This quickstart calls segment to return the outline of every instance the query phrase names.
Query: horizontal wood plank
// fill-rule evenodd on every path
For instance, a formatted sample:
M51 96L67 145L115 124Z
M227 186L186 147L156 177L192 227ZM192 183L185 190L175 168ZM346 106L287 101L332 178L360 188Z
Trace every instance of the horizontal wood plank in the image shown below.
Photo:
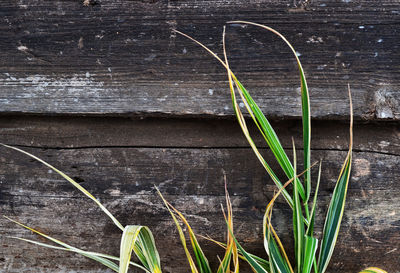
M117 117L42 117L11 116L0 117L0 142L13 145L48 148L56 148L123 147L155 147L166 148L170 147L203 148L245 148L249 146L236 120L232 119L192 119L188 118L172 119L149 118L141 119L136 119ZM354 125L354 149L358 151L373 152L396 155L400 155L400 128L396 122L365 123L357 120ZM349 142L349 126L348 122L324 121L312 121L312 148L316 150L346 150ZM291 140L294 136L298 149L302 147L301 122L294 120L282 120L271 122L284 148L292 148ZM256 144L262 147L266 147L265 141L249 120L248 125Z
M25 148L63 170L98 197L123 223L148 225L155 234L165 272L187 272L188 268L173 223L153 189L156 184L170 201L187 216L197 233L205 234L223 241L224 225L219 204L224 202L223 171L225 170L234 208L236 234L245 246L253 252L262 255L261 226L263 213L266 203L276 190L249 148L117 148L52 149ZM118 253L120 233L118 229L90 202L65 181L38 163L23 155L2 148L0 158L0 205L2 213L78 246L114 254ZM396 272L400 266L398 258L400 241L399 232L400 190L398 181L400 177L398 168L399 156L372 152L354 152L354 169L348 193L348 201L339 240L329 272L357 272L367 265L381 266L390 272ZM34 237L2 218L0 228L2 245L0 267L8 272L94 272L106 272L98 265L76 256L29 245L10 239L5 236ZM313 159L323 158L324 168L318 213L317 230L321 230L323 223L321 219L324 214L339 171L341 162L345 158L346 151L314 150ZM290 210L281 198L274 214L275 225L290 249L292 232L286 228L291 222ZM202 240L214 266L218 264L215 256L222 251ZM267 160L273 162L268 154Z
M400 95L399 16L397 0L376 1L288 1L246 1L236 0L190 1L147 1L95 0L87 7L80 1L15 1L7 0L0 3L0 50L0 113L46 114L129 115L153 116L158 115L229 116L233 115L226 80L226 73L218 63L192 42L171 32L174 27L193 36L220 53L222 28L226 21L242 19L266 24L279 30L293 43L303 63L309 81L313 116L322 119L348 119L347 82L352 86L356 118L362 119L400 119ZM289 117L296 118L300 116L299 82L293 58L283 42L258 28L234 26L228 26L227 36L231 67L250 90L265 112L271 117Z

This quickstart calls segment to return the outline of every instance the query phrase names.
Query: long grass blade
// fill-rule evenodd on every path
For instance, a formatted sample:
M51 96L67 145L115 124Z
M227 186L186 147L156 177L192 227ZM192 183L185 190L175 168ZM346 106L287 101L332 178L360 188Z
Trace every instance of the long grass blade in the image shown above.
M6 216L3 217L16 224L37 234L57 244L63 246L61 249L71 251L77 253L94 260L101 263L106 266L113 270L117 269L118 273L118 266L114 263L108 260L119 260L119 258L105 254L94 252L85 251L75 247L68 244L36 230L21 223ZM44 246L53 248L58 249L58 247L45 244L30 240L22 238L16 237L11 237L13 238L33 243ZM147 271L144 267L135 263L131 262L131 265Z
M229 83L229 86L231 93L232 102L235 114L237 118L243 132L246 138L253 150L257 157L277 186L280 190L282 188L282 184L269 165L262 156L255 144L248 130L247 125L236 99L235 90L233 85L233 81L235 81L236 86L242 86L239 81L238 81L229 67L229 63L227 57L225 43L225 29L224 27L223 40L223 49L225 61L224 65L227 71ZM243 99L243 101L257 126L260 128L256 118L254 118L254 115L251 109L248 105L249 103L247 100ZM293 206L293 201L288 193L284 189L283 194L290 206ZM266 138L268 145L270 145L268 138ZM260 129L261 133L265 136L262 130ZM275 132L273 132L276 138L277 138ZM275 146L271 144L274 147L270 148L273 149ZM243 94L239 92L241 96ZM280 146L279 140L277 140L279 144ZM243 92L248 92L244 90ZM273 128L270 126L271 130ZM237 89L240 90L240 88Z
M282 184L278 178L262 156L251 137L249 132L247 128L246 122L241 111L236 99L232 81L232 78L237 80L235 75L233 73L229 68L229 65L224 62L220 57L202 43L193 38L188 35L177 30L172 30L175 32L191 40L202 47L215 58L227 69L228 73L229 84L231 91L232 101L234 109L235 114L238 120L244 134L254 152L259 160L278 188L282 188ZM283 194L288 203L292 208L293 202L289 194L284 190Z
M323 237L318 262L318 272L323 273L325 272L332 255L337 239L343 214L348 185L350 177L352 158L353 132L352 134L353 122L353 114L350 87L348 87L350 106L350 137L349 150L335 187L329 207L323 231Z
M35 241L23 238L15 237L10 237L10 238L19 240L44 247L52 249L65 251L72 252L82 255L101 263L102 264L116 272L118 272L118 266L114 263L108 260L103 258L97 252L96 254L91 252L83 251L76 249L60 247L55 246Z
M119 267L114 263L107 260L112 260L119 261L119 258L114 256L96 252L86 251L80 249L74 248L69 248L59 247L52 245L43 243L36 241L18 237L10 236L9 238L20 240L26 242L44 247L52 249L70 252L76 253L82 255L97 261L108 267L114 271L117 272L119 271ZM150 273L147 269L140 265L136 263L130 261L130 265L134 266L148 273ZM103 260L96 259L96 258L106 258ZM95 259L92 258L91 256L95 257Z
M63 172L41 159L30 153L15 147L0 143L3 147L9 148L29 156L30 157L38 161L54 171L60 175L74 186L97 204L103 211L113 222L115 225L123 231L125 229L122 225L98 200L89 192L78 183L76 182L71 178Z
M260 27L269 31L277 35L288 45L294 56L298 65L299 72L300 76L301 88L302 113L303 129L303 138L304 160L304 169L308 169L311 164L310 156L311 154L311 124L310 103L308 87L305 75L299 58L294 48L286 38L280 33L274 29L264 25L246 21L230 21L229 24L246 24L255 26ZM309 170L306 175L306 194L304 202L307 203L310 195L311 189L311 173ZM290 162L287 158L286 164L289 163L287 172L285 172L289 179L291 175L294 172L290 170Z
M233 78L238 90L247 109L260 131L274 155L283 170L289 179L293 173L293 167L280 142L279 139L271 125L256 103L252 98L249 93L239 81L235 78ZM299 192L303 199L306 199L304 188L300 181L296 178L296 183L298 184Z

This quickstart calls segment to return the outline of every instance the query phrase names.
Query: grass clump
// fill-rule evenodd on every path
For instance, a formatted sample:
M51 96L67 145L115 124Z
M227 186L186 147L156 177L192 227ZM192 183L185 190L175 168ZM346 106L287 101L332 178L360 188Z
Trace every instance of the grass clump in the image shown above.
M311 122L309 92L305 75L300 60L291 44L284 36L272 28L254 23L242 21L234 21L229 23L254 25L269 31L281 38L288 46L293 53L298 66L301 90L303 142L303 165L304 171L298 172L296 149L293 140L293 162L290 161L280 142L278 137L268 120L250 94L237 78L230 68L225 48L225 27L223 37L223 45L224 59L219 57L204 45L187 35L176 30L174 31L190 39L201 46L219 61L226 69L234 112L245 136L256 156L277 187L277 192L266 206L263 222L263 244L268 258L261 258L246 251L236 238L234 234L232 207L227 189L226 190L226 203L223 213L227 228L227 241L223 243L207 238L225 249L224 255L217 269L212 270L194 232L182 213L167 201L157 189L159 194L175 223L192 273L239 273L240 260L247 262L256 273L325 273L330 260L336 243L343 214L352 165L352 146L353 142L352 129L353 124L351 96L349 87L350 122L349 143L348 153L342 165L332 197L329 205L321 238L315 237L314 226L316 215L316 207L322 167L320 161L318 175L315 181L315 194L311 196L312 181L311 170L318 162L311 164ZM85 251L60 241L7 217L11 221L47 239L56 245L52 245L22 238L12 237L20 240L54 249L77 253L101 263L115 272L124 273L128 272L129 266L134 266L146 272L157 273L162 273L160 259L153 236L149 228L144 226L130 225L124 226L91 194L67 175L46 162L27 152L11 146L3 145L29 156L42 163L59 174L99 206L103 211L122 232L119 257L93 252ZM292 211L292 219L294 243L294 259L289 259L285 249L271 222L275 199L282 194ZM261 154L249 132L247 122L242 111L239 106L239 101L243 102L248 113L274 155L281 168L287 177L287 181L281 181ZM370 267L361 273L386 272L378 268ZM180 222L186 227L190 244L188 244ZM131 261L132 251L137 258L137 263ZM286 188L289 184L293 184L291 193Z

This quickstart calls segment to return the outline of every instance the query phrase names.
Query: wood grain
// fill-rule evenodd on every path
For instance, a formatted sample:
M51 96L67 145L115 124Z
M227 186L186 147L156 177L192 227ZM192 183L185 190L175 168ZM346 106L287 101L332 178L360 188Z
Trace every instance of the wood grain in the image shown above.
M301 58L309 80L313 116L322 119L348 119L347 82L352 85L356 117L360 119L400 119L400 83L399 28L400 17L397 0L378 1L289 1L259 0L253 1L227 0L197 1L186 0L178 1L157 0L149 1L93 0L88 7L77 1L4 0L0 4L0 37L8 37L0 42L0 113L93 115L188 116L232 116L225 72L219 64L193 43L171 32L174 27L193 36L220 53L222 26L229 20L248 20L266 24L279 30L293 43ZM299 118L300 112L299 83L295 64L289 51L282 42L259 28L234 26L228 26L228 47L232 69L237 73L269 116Z
M137 119L117 117L66 117L0 116L0 142L13 145L48 148L133 147L153 147L166 148L170 147L203 148L211 147L222 148L247 148L248 144L236 120L232 119L205 119L181 118L171 119L151 118ZM354 149L358 151L373 152L396 155L400 155L400 128L396 122L370 122L356 121L354 125ZM347 150L349 139L348 122L326 121L312 121L312 148L316 150L324 149L337 150ZM297 147L301 147L301 122L294 120L282 120L271 122L284 148L292 148L291 140L294 136ZM256 144L262 147L267 146L257 130L252 125L252 121L248 121L249 128Z
M229 189L233 200L236 232L246 248L257 254L264 255L260 230L265 203L272 197L275 188L254 156L237 134L222 138L236 126L235 121L221 120L219 128L211 121L185 119L181 120L135 120L111 117L107 122L100 118L59 118L31 117L29 121L16 116L9 119L0 119L3 138L12 139L12 133L18 136L12 144L42 146L46 148L24 148L62 169L101 200L123 224L133 223L147 225L152 229L156 237L165 272L187 272L188 268L173 223L155 193L153 186L157 185L170 201L185 213L196 232L223 240L224 228L220 207L224 200L223 175L221 170L226 170ZM390 272L398 272L400 239L399 235L400 173L397 167L399 161L398 146L398 126L387 124L381 129L373 124L358 126L359 134L363 136L354 155L354 165L346 209L338 244L329 271L344 273L356 272L369 265L381 266ZM66 182L38 163L18 153L1 148L0 159L0 212L80 247L117 254L120 233L104 215ZM35 238L31 235L5 220L0 220L1 250L0 268L6 272L108 272L98 265L77 256L32 246L6 238L14 235ZM313 160L323 159L323 173L318 214L323 217L342 162L346 154L347 124L336 125L319 122L315 127L316 146L312 152ZM279 200L274 217L275 225L281 227L290 226L290 211L283 200ZM207 242L201 241L213 265L217 265L216 254L221 255L221 250ZM387 136L388 145L378 145L370 135L375 131ZM290 246L292 233L290 229L280 228L283 240ZM285 122L277 127L282 130L296 127L296 121ZM273 168L278 169L272 157L265 151L266 157L272 164ZM338 139L330 133L333 126L337 130ZM316 229L321 230L323 223L320 218ZM287 141L288 130L282 140ZM60 133L60 128L65 128L64 134ZM149 143L159 143L149 148ZM251 272L245 267L242 272Z

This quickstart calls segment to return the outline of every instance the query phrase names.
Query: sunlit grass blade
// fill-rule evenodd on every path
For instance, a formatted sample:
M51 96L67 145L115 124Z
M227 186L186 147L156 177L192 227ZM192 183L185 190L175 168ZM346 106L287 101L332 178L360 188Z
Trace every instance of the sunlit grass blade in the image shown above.
M261 163L276 185L280 188L282 187L282 183L280 182L278 178L259 152L247 128L246 122L240 109L237 103L235 93L233 87L231 75L235 80L236 78L235 76L229 68L228 64L225 63L220 57L207 47L203 44L188 35L176 30L172 30L175 32L191 40L202 47L215 58L227 69L229 78L233 107L234 105L234 111L237 118L244 134L254 152ZM293 202L289 194L284 190L283 194L288 203L292 208ZM224 37L222 41L225 41Z
M262 156L255 144L248 130L246 122L242 112L241 111L236 99L235 90L233 84L233 80L238 86L238 82L232 71L230 70L226 52L225 41L225 29L224 27L223 38L223 49L225 61L224 65L227 71L228 76L229 84L234 111L242 130L246 138L257 157L264 167L279 189L282 189L282 184L269 165ZM293 201L287 191L283 189L283 194L285 198L291 207L293 206ZM243 100L250 113L259 128L259 125L254 118L253 113L247 105L248 104L246 100Z
M239 81L234 76L233 78L234 82L241 97L244 103L254 122L259 129L278 162L289 179L293 173L293 167L279 140L279 139L271 125L256 103L252 98L249 93ZM298 185L300 196L301 194L302 199L306 199L304 188L300 181L296 179Z
M230 69L225 46L225 28L224 26L223 41L223 47L225 62L225 66L227 70L229 82L229 86L231 91L232 101L236 115L244 133L249 136L250 136L247 129L245 119L241 117L243 116L239 106L238 106L232 81L234 81L240 96L254 122L260 131L274 155L281 167L289 178L290 178L293 172L293 168L279 140L279 139L271 125L256 103L252 98L249 93L239 81ZM278 188L282 186L278 179L276 177L274 173L267 168L267 170L273 180L277 184ZM305 199L304 188L298 179L296 181L299 185L301 197ZM288 194L284 190L284 194L291 206L290 198ZM253 140L247 137L250 144L252 145ZM266 164L261 160L262 165ZM253 148L257 155L256 149Z
M362 270L364 271L358 272L361 273L389 273L387 272L386 271L376 267L369 267L369 268Z
M151 232L148 227L142 226L133 225L129 225L125 227L122 235L120 248L120 252L119 273L127 273L129 267L132 251L135 253L145 268L152 273L161 273L160 257L156 248L153 236Z
M125 229L122 225L106 208L89 192L78 183L76 182L71 178L63 172L41 159L32 154L18 148L4 144L0 144L3 146L12 149L29 156L30 157L38 161L54 171L60 175L74 186L88 197L94 201L103 211L114 223L115 225L123 231Z
M295 252L295 256L297 272L300 273L302 268L304 244L304 236L305 234L303 220L302 208L299 195L297 183L294 183L293 192L294 207L293 210L293 230L294 234ZM296 164L297 166L296 151L294 141L292 138L293 152L294 170L293 174L293 178L296 178Z
M162 199L165 205L169 211L177 227L183 247L184 247L192 272L208 273L212 273L208 260L205 255L199 244L195 234L186 219L181 212L180 212L173 206L162 196L161 192L157 189L158 193ZM199 269L197 269L193 262L189 251L187 248L185 239L184 234L174 213L174 211L177 215L185 225L187 227L194 255Z
M70 251L75 252L89 258L99 262L113 270L116 268L118 273L118 266L114 263L107 259L115 260L119 260L119 258L108 255L94 252L84 251L52 237L36 230L21 223L6 216L3 217L14 223L39 235L57 244ZM44 246L45 244L26 239L22 238L12 237L17 239L34 243ZM130 264L146 271L146 269L139 265L135 263ZM52 246L53 249L58 247Z
M350 137L349 150L335 187L329 207L323 230L323 236L320 251L318 262L318 272L323 273L325 272L332 255L337 239L343 214L348 185L350 177L352 158L353 132L352 134L353 124L353 111L351 97L350 87L348 87L350 106Z
M316 238L309 236L304 236L304 256L303 260L302 273L310 273L311 271L312 266L315 259L317 249L318 245L318 241Z
M305 75L299 58L297 53L294 48L286 38L280 33L274 29L264 25L251 22L243 21L232 21L226 23L246 24L260 27L269 31L277 35L288 45L294 56L298 65L299 72L300 76L301 88L302 113L303 131L303 138L304 160L304 169L308 169L311 164L310 156L311 152L311 124L310 103L308 87ZM306 204L310 196L311 188L311 173L309 170L306 175L306 198L305 202ZM292 172L289 171L287 174L289 179ZM307 207L304 209L308 209Z

